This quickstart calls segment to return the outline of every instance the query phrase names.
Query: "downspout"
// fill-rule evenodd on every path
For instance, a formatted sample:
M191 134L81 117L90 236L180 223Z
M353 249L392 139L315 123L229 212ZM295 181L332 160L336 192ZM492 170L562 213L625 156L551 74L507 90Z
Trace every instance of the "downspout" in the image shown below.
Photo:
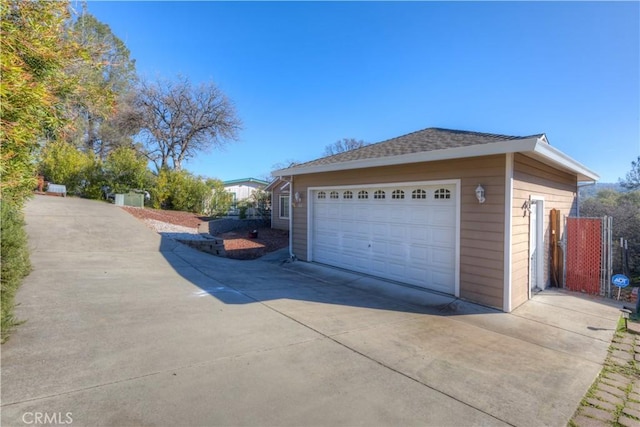
M294 195L293 182L293 176L291 176L289 182L289 208L289 253L290 261L295 261L296 257L293 251L293 199Z

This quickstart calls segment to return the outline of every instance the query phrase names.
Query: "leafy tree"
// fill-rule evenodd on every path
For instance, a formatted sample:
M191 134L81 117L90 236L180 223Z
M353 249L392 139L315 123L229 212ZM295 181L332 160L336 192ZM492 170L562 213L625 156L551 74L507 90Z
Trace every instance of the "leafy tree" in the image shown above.
M141 122L141 135L144 140L146 156L155 164L158 173L164 168L182 169L182 162L200 153L215 147L220 147L229 142L237 139L241 124L232 103L213 82L194 87L187 78L180 77L173 81L142 82L139 87L137 105L139 109Z
M599 192L596 196L585 200L580 207L581 216L590 217L602 217L606 215L613 217L613 224L612 237L614 242L613 247L613 253L614 271L622 272L619 244L615 244L622 238L628 241L630 275L636 280L640 280L640 190L622 193L611 190L605 190Z
M640 156L638 156L637 160L631 162L632 166L631 171L626 174L626 179L620 179L620 185L629 190L636 190L640 189Z
M0 196L3 200L21 205L36 185L36 165L32 157L38 148L38 141L59 136L64 131L61 98L72 92L77 86L74 78L64 73L65 69L81 55L81 51L69 39L65 24L70 15L67 2L1 0L0 7L0 58L2 82L0 86L0 138L2 142L0 150L0 173L2 177L0 184Z
M67 72L76 76L79 80L78 89L67 100L67 111L75 123L74 131L70 136L72 140L90 151L94 151L103 159L112 147L124 144L131 144L131 135L137 133L137 129L122 128L115 125L119 120L118 116L123 109L120 104L126 105L127 96L136 81L135 62L131 59L129 50L123 42L113 34L109 26L99 21L84 10L70 26L70 31L74 40L86 53L82 60L72 63Z
M357 140L353 138L343 138L330 145L326 146L324 152L323 156L332 156L344 152L349 151L360 148L369 144L361 140Z

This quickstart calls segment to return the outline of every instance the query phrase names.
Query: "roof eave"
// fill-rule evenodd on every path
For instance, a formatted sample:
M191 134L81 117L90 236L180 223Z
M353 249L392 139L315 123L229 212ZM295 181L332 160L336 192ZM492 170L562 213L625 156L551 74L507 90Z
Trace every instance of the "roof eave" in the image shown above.
M526 139L502 141L494 143L482 144L471 146L459 147L393 156L349 161L337 163L306 166L304 165L273 171L272 176L285 176L327 172L332 172L344 170L396 165L454 159L501 154L512 152L525 151L530 151L534 149L539 138L526 138Z
M305 166L304 165L273 171L272 175L276 177L339 171L346 170L427 162L512 153L521 153L529 155L563 170L573 173L577 176L578 182L593 182L599 180L599 175L550 145L544 135L521 139L504 141L492 143L407 154L396 156L357 160L337 163Z
M262 180L254 178L244 178L242 179L237 179L233 180L223 181L223 185L226 186L230 186L242 183L255 183L267 186L269 182Z
M548 163L550 163L560 169L576 174L578 182L593 182L597 181L601 178L597 173L578 162L559 150L547 144L537 144L533 152L535 158L536 155L541 157Z

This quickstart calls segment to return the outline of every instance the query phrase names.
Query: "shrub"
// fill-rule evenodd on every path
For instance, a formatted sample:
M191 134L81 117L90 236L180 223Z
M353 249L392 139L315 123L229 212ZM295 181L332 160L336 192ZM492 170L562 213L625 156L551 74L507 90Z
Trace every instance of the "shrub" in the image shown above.
M27 236L24 226L24 220L20 210L7 202L0 200L0 211L1 216L0 231L2 238L2 243L0 247L1 257L1 276L0 303L1 333L0 342L5 342L12 328L18 323L13 314L14 302L14 296L23 278L29 274L31 268L28 249Z
M233 194L227 192L222 181L215 179L207 179L206 183L210 191L209 195L205 198L204 209L203 213L212 217L219 217L227 215L233 203Z
M239 211L239 219L246 219L247 217L247 212L252 206L252 205L249 201L245 200L242 200L238 202L237 207Z
M194 176L188 172L183 170L178 171L174 170L162 169L158 175L155 187L151 191L153 207L158 208L201 213L205 210L206 204L206 200L210 197L211 189L203 179Z
M104 178L113 193L125 193L133 189L147 189L150 183L148 173L147 160L132 148L128 147L119 147L109 153L104 165Z
M87 179L87 171L93 167L96 161L93 155L84 153L78 150L75 146L63 141L55 141L47 144L43 150L40 165L41 172L49 182L66 185L68 193L75 194L81 194L86 183Z

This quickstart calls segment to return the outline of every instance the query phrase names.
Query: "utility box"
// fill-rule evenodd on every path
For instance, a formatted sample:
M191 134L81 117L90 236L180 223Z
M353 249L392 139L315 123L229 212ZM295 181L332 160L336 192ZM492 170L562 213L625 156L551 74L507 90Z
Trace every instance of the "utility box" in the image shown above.
M144 208L144 194L130 192L126 194L115 194L115 204L118 206L124 206L137 207Z

